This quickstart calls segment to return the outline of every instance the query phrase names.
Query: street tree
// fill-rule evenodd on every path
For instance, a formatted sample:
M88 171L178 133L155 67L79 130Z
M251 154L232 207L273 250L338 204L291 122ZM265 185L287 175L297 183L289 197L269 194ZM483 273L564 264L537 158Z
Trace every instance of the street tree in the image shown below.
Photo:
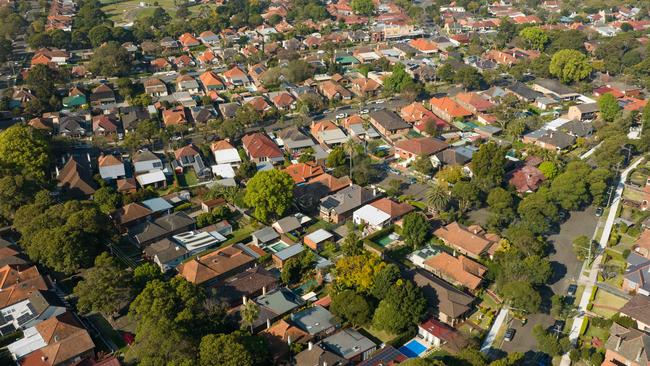
M575 238L572 243L574 251L578 259L582 261L590 257L593 259L595 256L598 248L596 243L590 238L584 235L582 235Z
M529 283L522 281L513 281L504 285L501 291L504 297L509 303L511 307L523 310L527 313L535 313L538 311L541 304L541 296Z

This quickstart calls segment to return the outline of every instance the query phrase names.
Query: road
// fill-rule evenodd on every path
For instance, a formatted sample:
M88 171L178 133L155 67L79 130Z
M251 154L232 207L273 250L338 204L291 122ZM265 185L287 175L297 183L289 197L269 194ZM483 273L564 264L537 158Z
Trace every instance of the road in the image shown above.
M578 312L580 315L575 318L569 335L569 338L573 344L576 344L585 318L585 312L586 308L589 303L594 286L597 281L597 276L599 267L602 260L602 255L598 254L588 271L589 275L585 276L583 271L580 278L580 283L584 285L585 289L578 305ZM637 167L644 159L642 156L633 163L620 174L620 178L615 193L604 227L602 234L598 242L600 249L604 250L607 246L612 229L617 215L626 181L629 173ZM571 363L568 353L563 355L560 366L569 366Z

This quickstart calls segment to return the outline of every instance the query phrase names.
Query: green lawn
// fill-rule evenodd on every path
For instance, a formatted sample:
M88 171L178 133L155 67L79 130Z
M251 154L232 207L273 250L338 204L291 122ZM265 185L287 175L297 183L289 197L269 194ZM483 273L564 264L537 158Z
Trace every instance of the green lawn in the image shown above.
M174 4L174 0L158 0L154 1L150 0L144 0L146 7L140 7L141 0L127 0L123 1L107 0L99 0L105 5L101 8L109 17L113 21L117 23L128 23L144 17L152 15L155 8L154 2L156 3L167 12L170 16L174 16L176 12L176 7ZM189 10L192 15L198 14L201 10L203 4L198 3L191 5L190 3ZM216 8L216 4L208 4L207 6L211 8Z
M627 303L627 300L607 292L601 289L599 289L593 302L594 306L592 309L593 312L603 317L608 318L612 317L613 315L617 313L619 309ZM594 305L601 305L609 307L607 308L601 308Z
M363 328L363 329L370 334L384 343L388 343L396 338L397 336L392 334L385 331L376 329L370 325Z
M188 171L181 175L177 175L178 182L180 187L186 187L193 186L199 183L198 177L197 177L196 173L192 170L188 170Z

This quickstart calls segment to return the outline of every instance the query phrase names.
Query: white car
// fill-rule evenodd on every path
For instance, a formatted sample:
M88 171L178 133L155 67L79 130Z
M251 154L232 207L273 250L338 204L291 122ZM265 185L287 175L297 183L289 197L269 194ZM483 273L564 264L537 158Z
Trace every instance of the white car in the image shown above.
M369 110L367 109L363 109L359 111L359 114L368 114L369 112Z
M336 115L336 119L342 119L347 117L349 115L346 113L341 113Z

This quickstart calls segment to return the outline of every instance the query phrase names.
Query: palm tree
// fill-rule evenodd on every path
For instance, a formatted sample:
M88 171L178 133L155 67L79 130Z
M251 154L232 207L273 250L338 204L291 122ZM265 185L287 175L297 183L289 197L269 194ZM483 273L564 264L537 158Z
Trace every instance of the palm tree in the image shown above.
M437 184L432 184L426 193L426 202L429 209L431 213L437 213L443 211L447 208L450 201L449 195L445 189L441 186Z
M241 316L242 320L242 325L250 327L251 333L253 332L253 323L257 318L259 314L259 307L253 300L248 300L242 307L240 311Z

